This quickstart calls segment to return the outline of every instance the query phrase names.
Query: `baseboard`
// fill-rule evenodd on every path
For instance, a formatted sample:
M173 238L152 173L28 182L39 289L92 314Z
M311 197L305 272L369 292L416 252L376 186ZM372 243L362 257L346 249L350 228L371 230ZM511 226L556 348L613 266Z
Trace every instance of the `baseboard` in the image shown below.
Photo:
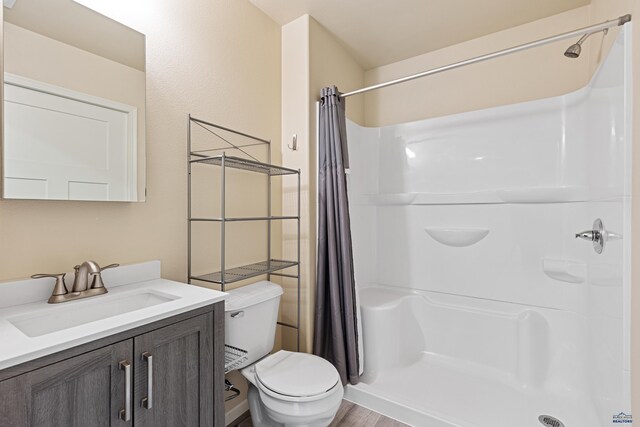
M225 413L225 426L228 426L249 410L248 402L246 398L241 402Z

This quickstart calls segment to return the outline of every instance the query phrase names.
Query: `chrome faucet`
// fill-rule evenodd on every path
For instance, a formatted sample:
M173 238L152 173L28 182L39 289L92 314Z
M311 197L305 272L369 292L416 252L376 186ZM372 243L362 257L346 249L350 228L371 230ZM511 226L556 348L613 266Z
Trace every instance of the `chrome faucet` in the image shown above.
M103 294L108 292L101 277L101 272L106 269L119 266L119 264L111 264L102 268L94 261L88 260L79 265L74 266L75 274L74 280L71 292L67 289L65 281L65 273L53 274L37 274L30 276L35 279L40 278L51 277L56 278L56 281L53 292L48 301L50 303L60 303L88 297Z

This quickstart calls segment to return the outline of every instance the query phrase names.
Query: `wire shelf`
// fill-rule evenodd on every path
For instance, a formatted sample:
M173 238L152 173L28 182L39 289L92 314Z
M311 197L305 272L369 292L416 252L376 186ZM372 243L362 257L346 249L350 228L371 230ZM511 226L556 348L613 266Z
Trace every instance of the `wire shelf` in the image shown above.
M236 369L241 366L244 362L248 360L247 351L242 349L225 344L225 373Z
M230 222L237 222L260 221L285 220L301 219L297 216L267 216L263 217L239 217L211 218L202 218L204 217L196 218L189 218L190 221L199 222L223 222L221 221Z
M272 176L288 175L299 174L298 170L291 169L266 163L259 162L234 156L219 155L194 159L190 162L222 166L222 160L224 157L224 165L227 167L266 174Z
M293 261L279 260L272 259L271 261L265 261L246 265L225 270L224 275L224 283L231 283L258 276L290 267L298 265L298 263ZM199 276L193 276L191 279L220 284L222 283L222 276L220 271Z

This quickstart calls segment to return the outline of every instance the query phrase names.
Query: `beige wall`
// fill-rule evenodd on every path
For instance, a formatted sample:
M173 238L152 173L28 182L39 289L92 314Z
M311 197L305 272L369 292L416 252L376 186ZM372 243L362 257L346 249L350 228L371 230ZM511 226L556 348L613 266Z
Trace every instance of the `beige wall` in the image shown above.
M82 260L94 259L100 263L130 263L160 258L164 277L184 281L186 277L186 119L187 113L280 142L280 27L246 0L224 0L175 2L166 0L142 0L133 5L126 0L104 3L110 16L147 35L147 203L129 203L32 201L0 200L0 280L25 277L33 273L67 271ZM242 242L249 256L255 248L264 248L264 243L248 235ZM280 161L280 145L273 144L274 161ZM252 194L253 187L241 197Z
M282 27L282 148L282 162L288 167L301 170L300 179L301 214L301 251L300 255L301 259L300 271L301 275L301 350L310 351L311 336L309 327L311 316L309 303L313 298L311 284L312 243L309 232L310 224L310 194L309 190L311 165L309 146L310 137L309 116L309 18L304 16ZM297 314L295 289L298 283L293 279L288 279L282 282L287 290L281 304L283 319L289 323L295 324ZM283 257L295 259L297 255L297 224L287 221L283 226ZM291 176L283 178L283 212L294 212L297 208L297 179ZM292 349L295 342L295 332L281 327L284 345ZM292 144L293 134L297 135L298 151L290 151L286 146Z
M343 93L353 89L362 87L364 83L364 70L353 58L339 40L313 18L309 18L310 83L309 87L312 116L309 122L314 136L316 123L315 104L319 99L321 88L334 85ZM348 118L363 125L365 116L364 105L364 98L349 100L346 105Z
M316 104L322 87L336 85L342 91L364 84L364 71L346 51L336 38L312 18L306 15L282 27L282 35L282 151L283 163L289 167L301 168L301 195L302 219L301 223L302 295L302 350L311 352L314 308L315 286L316 205L315 201L316 173ZM295 182L286 178L283 189L284 211L291 210L295 203ZM292 257L295 253L295 230L292 223L284 231L284 257ZM348 104L347 113L350 119L362 123L364 119L363 99ZM292 310L295 306L290 299L285 301L285 314L295 321ZM293 134L298 136L298 150L294 152L287 148ZM290 282L286 287L293 287L296 283ZM283 332L285 346L289 343Z
M566 41L548 45L405 83L365 94L365 122L367 126L381 126L468 111L552 96L572 91L584 85L588 80L589 55L581 55L578 59L569 60L562 55L568 45ZM499 32L405 60L366 71L365 78L367 86L405 76L542 38L589 25L589 7L582 7L547 18ZM348 99L349 103L362 94Z

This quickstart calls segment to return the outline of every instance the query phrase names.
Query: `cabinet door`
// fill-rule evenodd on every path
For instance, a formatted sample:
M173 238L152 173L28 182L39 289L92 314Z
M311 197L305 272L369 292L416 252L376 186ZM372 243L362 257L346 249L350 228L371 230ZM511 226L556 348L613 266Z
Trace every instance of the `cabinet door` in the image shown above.
M132 423L119 420L119 413L125 404L125 371L120 369L119 362L124 361L132 365L133 349L132 339L80 355L0 382L0 425L13 427L32 426L62 426L69 427L124 426Z
M213 426L213 315L210 313L199 316L138 336L134 338L135 376L134 399L136 407L134 413L136 427L147 426L161 427L198 426Z

